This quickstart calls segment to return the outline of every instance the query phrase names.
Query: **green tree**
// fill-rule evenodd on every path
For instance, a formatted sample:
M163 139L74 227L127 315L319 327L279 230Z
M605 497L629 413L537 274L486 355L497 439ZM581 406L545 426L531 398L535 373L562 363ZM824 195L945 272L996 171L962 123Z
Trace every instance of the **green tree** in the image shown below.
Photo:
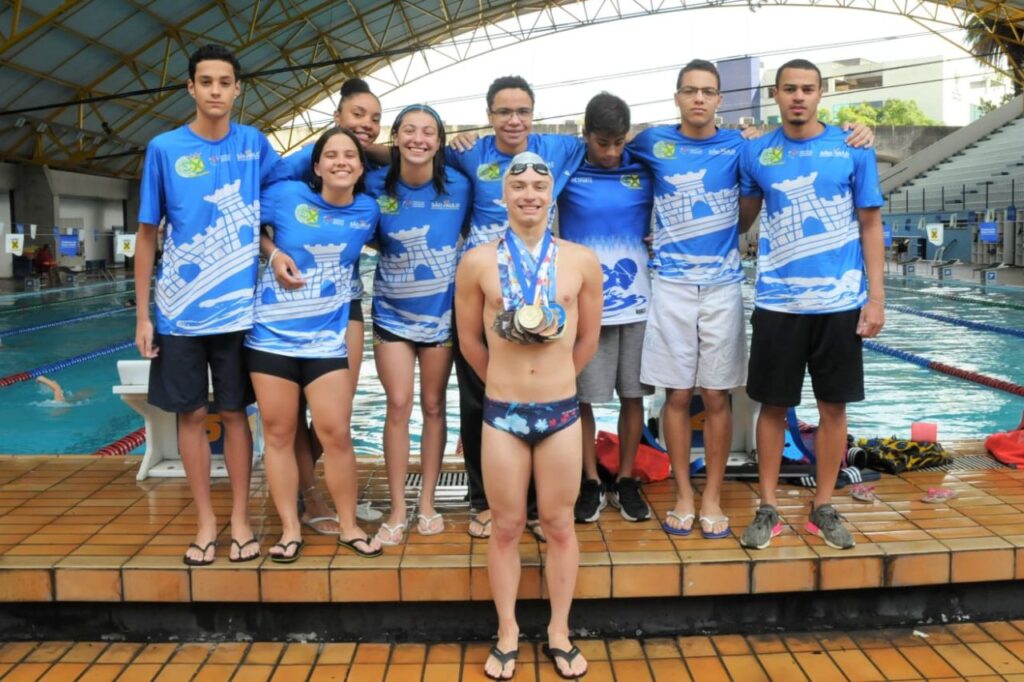
M836 116L838 123L860 123L870 126L875 126L879 124L879 110L867 103L861 103L854 105L846 105L840 108Z
M1024 46L1020 42L1020 29L1004 20L993 19L990 23L974 15L965 26L967 47L979 62L986 66L1006 67L1013 78L1014 96L1020 95L1022 91L1021 74L1024 67Z
M936 125L935 121L926 116L920 109L916 101L908 100L891 99L885 101L879 113L879 125L906 126L921 126Z
M1015 97L1012 93L1007 93L1002 96L998 102L988 100L984 98L979 99L979 107L983 114L987 114L1008 103Z

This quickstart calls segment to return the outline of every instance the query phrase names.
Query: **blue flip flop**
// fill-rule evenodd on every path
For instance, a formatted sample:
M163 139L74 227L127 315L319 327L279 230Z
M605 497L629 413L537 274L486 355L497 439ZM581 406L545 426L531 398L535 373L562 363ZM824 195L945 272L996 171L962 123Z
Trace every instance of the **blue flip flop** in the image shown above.
M724 521L728 524L729 518L725 515L713 516L715 517L699 516L699 522L701 526L702 537L706 539L721 539L731 536L731 528L729 525L723 530L718 532L709 532L704 530L705 523L713 529L715 524Z
M691 534L693 530L692 524L696 514L691 513L680 515L672 509L666 513L668 517L676 519L680 524L691 523L690 527L686 528L676 528L668 524L667 521L662 522L661 526L666 533L676 536L687 536Z

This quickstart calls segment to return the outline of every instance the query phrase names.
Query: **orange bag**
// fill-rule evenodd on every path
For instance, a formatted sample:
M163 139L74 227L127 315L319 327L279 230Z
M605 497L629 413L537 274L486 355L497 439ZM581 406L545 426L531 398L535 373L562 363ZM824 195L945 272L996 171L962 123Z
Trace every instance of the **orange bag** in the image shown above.
M1020 424L1016 430L989 435L984 442L986 449L1000 462L1019 469L1024 467L1024 413Z
M643 483L648 483L667 479L672 474L668 454L645 444L640 444L633 464L633 476ZM597 436L596 443L596 453L599 464L613 474L617 474L620 467L619 439L616 434L600 431Z

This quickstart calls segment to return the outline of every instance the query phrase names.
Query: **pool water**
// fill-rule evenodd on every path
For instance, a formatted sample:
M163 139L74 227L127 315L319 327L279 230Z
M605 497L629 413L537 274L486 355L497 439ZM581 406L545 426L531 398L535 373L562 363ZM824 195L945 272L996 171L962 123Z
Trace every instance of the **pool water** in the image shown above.
M69 396L68 404L55 404L49 391L30 380L0 389L0 453L90 453L142 426L142 419L110 391L117 381L116 360L137 358L137 353L131 349L72 366L52 374ZM907 435L913 421L937 421L941 440L982 438L989 433L1015 428L1024 409L1023 398L944 375L885 355L864 350L868 400L849 408L850 432L858 436ZM134 334L134 314L123 305L132 292L124 282L45 294L0 296L0 377L132 339ZM878 342L949 364L1024 385L1024 339L973 330L896 311L887 311L887 324ZM1024 293L990 292L967 285L957 286L893 277L888 298L891 303L1024 330L1024 310L993 307L935 297L929 293L959 293L984 301L1008 302L1024 306ZM359 387L353 410L353 439L358 454L380 454L386 399L374 366L368 335ZM454 451L458 430L458 394L454 372L447 393L449 434L447 452ZM7 330L62 320L99 311L113 311L110 315L4 338ZM615 431L616 404L595 407L599 428ZM798 417L812 423L818 420L808 379ZM414 453L417 447L420 421L414 409L411 429ZM372 279L373 257L364 259L363 272L368 287ZM744 288L748 306L753 302L750 286Z

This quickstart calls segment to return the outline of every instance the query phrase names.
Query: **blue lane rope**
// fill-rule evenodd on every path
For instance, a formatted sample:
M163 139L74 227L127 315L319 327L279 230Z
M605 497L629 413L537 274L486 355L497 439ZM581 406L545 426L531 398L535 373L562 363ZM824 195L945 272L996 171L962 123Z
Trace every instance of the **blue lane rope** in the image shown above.
M128 289L105 293L74 297L51 301L46 301L29 305L17 306L7 306L0 308L0 315L7 314L11 314L69 303L75 303L83 301L120 295L135 296L134 286Z
M135 340L128 340L123 342L51 363L4 377L0 377L0 388L48 374L104 356L130 349L135 346Z
M929 319L956 325L976 330L996 333L1020 338L1024 338L1024 329L1003 326L989 323L977 322L946 314L922 311L909 306L894 304L888 304L885 308Z
M893 286L886 285L885 289L889 291L896 291L929 296L959 302L972 303L985 306L1003 308L1017 310L1024 310L1024 304L1003 301L989 300L966 295L958 293L950 293L931 291L921 289Z
M104 317L127 312L134 312L134 307L130 308L118 307L119 308L108 309L96 312L84 314L50 322L5 330L0 330L0 339L8 337L76 323L82 321Z

